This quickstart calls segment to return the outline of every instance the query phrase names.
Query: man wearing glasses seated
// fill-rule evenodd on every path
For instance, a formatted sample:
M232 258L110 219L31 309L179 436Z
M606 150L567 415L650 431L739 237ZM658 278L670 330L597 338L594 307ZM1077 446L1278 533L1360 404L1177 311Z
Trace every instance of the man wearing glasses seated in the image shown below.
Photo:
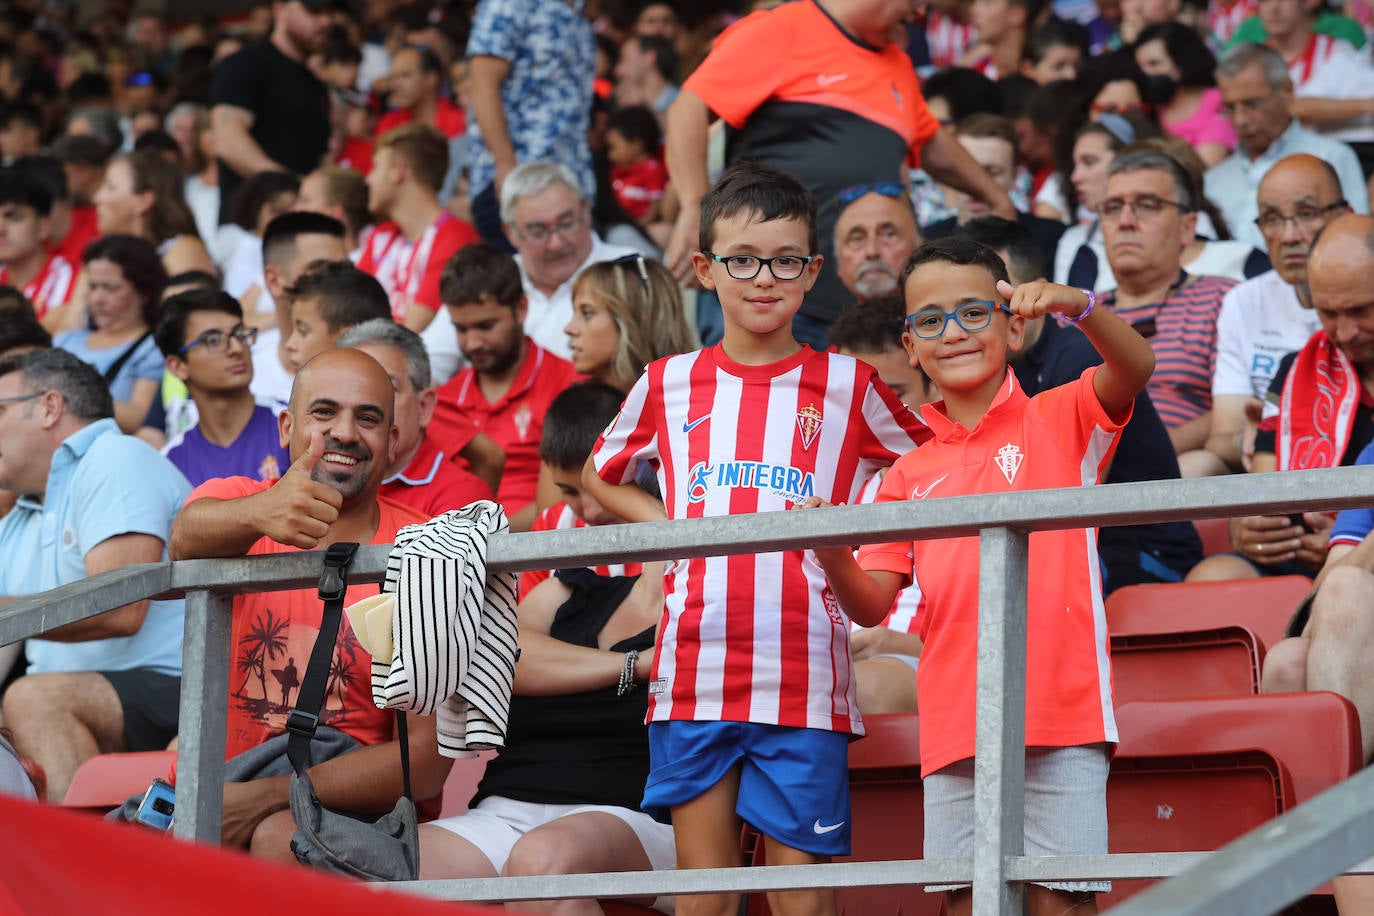
M243 312L237 300L220 290L197 289L171 296L164 304L154 335L170 373L185 383L198 412L198 423L171 441L163 452L194 487L211 478L241 476L257 480L275 480L291 464L281 444L276 416L270 408L256 404L250 389L253 376L251 349L258 331L243 324Z
M1141 149L1120 153L1109 167L1105 196L1098 207L1108 260L1119 287L1102 296L1105 303L1149 341L1156 356L1156 367L1147 390L1170 435L1184 477L1225 473L1223 462L1204 449L1212 424L1211 384L1216 360L1216 323L1223 296L1236 282L1227 278L1189 275L1181 268L1182 249L1194 239L1200 197L1189 173L1171 156L1155 149Z

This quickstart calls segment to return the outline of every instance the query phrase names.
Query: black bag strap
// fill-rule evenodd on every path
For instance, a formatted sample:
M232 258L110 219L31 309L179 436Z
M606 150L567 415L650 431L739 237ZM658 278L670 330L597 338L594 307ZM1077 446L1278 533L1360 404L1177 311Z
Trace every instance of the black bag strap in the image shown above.
M107 386L112 384L120 371L131 358L144 341L151 337L153 332L149 330L142 335L131 345L121 353L102 375Z
M342 613L347 585L347 568L360 545L355 542L338 542L330 545L325 551L324 568L318 585L318 595L323 604L321 624L297 697L297 704L287 718L286 727L288 734L287 757L297 775L304 775L309 763L309 745L317 730ZM396 714L405 796L412 799L407 723L403 712L397 709Z

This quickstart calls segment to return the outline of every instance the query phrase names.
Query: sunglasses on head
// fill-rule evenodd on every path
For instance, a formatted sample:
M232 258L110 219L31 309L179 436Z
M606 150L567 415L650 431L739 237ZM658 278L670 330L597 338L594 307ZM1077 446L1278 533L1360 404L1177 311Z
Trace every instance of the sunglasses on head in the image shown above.
M873 193L892 198L902 198L906 193L906 187L899 182L889 181L866 184L857 184L849 186L839 191L835 198L837 208L842 208L869 193Z

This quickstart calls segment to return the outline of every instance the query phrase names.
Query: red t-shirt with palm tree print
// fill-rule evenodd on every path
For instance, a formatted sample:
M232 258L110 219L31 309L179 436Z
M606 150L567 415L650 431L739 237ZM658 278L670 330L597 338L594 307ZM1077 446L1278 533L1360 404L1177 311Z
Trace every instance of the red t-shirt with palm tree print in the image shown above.
M230 684L225 759L246 751L285 731L285 720L294 706L319 629L323 608L315 588L237 595L233 604ZM345 615L341 620L320 721L352 736L364 746L393 740L394 713L375 707L371 692L371 656L361 647ZM192 491L186 502L202 498L235 499L261 493L276 482L240 477L211 479ZM426 517L401 504L379 497L380 522L372 544L392 544L398 528L427 521ZM298 548L286 546L263 536L248 550L249 556L295 552ZM378 583L352 584L345 595L345 607L379 592Z

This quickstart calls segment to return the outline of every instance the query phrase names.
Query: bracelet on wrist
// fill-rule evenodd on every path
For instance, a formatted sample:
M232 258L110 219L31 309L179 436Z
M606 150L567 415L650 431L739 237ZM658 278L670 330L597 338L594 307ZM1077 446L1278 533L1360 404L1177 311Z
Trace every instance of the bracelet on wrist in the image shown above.
M1086 308L1076 316L1065 316L1066 321L1077 324L1085 319L1093 312L1096 302L1096 296L1093 291L1086 289L1079 289L1088 299L1088 304Z
M635 688L635 667L639 652L632 649L626 653L617 688L617 696L624 696L632 692Z

